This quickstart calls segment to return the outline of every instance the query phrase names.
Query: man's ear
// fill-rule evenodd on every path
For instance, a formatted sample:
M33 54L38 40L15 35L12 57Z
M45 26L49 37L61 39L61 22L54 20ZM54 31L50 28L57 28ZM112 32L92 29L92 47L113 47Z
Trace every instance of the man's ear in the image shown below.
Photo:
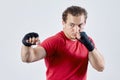
M65 23L66 22L62 21L63 29L65 27Z
M65 25L65 23L66 22L62 21L62 24Z

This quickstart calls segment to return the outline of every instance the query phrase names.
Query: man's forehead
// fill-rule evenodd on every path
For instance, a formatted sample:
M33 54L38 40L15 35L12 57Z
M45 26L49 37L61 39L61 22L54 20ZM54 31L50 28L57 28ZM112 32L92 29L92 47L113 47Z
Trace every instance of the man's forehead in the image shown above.
M68 15L67 18L67 22L76 23L76 24L80 24L84 22L85 22L85 18L84 15L76 16Z

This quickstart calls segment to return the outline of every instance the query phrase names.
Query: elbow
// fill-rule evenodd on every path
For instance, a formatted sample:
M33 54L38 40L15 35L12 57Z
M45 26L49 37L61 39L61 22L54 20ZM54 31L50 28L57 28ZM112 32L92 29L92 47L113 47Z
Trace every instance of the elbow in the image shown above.
M97 71L102 72L103 72L105 68L105 62L102 62L99 66L99 70Z
M99 65L96 69L97 71L102 72L103 72L105 68L104 64Z
M101 67L97 69L97 71L102 72L104 71L104 67Z
M22 62L26 63L30 63L28 61L24 60L22 60Z
M31 61L24 59L22 59L22 62L27 63L31 63Z

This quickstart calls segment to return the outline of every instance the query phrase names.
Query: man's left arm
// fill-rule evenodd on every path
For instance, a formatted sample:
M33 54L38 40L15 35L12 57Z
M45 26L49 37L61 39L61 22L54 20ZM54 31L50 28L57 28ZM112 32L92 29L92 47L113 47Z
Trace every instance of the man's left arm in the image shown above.
M104 70L104 66L105 64L104 59L100 52L95 48L93 50L89 52L89 57L88 55L89 59L89 60L93 68L94 68L98 71L102 72Z
M88 55L89 59L89 60L91 64L93 67L94 68L98 71L103 71L104 69L104 63L105 65L104 59L102 55L95 47L92 41L90 40L85 32L81 32L80 35L81 39L80 37L80 42L84 44L88 50L89 52L89 57Z

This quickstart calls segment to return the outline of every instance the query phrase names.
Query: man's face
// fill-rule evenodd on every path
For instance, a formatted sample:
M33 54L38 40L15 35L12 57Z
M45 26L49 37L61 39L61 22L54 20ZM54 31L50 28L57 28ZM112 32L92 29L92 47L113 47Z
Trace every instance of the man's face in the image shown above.
M71 39L72 40L79 39L80 37L79 33L84 29L85 23L85 19L84 15L77 16L73 16L70 14L68 14L66 22L63 21L63 30L67 38Z

